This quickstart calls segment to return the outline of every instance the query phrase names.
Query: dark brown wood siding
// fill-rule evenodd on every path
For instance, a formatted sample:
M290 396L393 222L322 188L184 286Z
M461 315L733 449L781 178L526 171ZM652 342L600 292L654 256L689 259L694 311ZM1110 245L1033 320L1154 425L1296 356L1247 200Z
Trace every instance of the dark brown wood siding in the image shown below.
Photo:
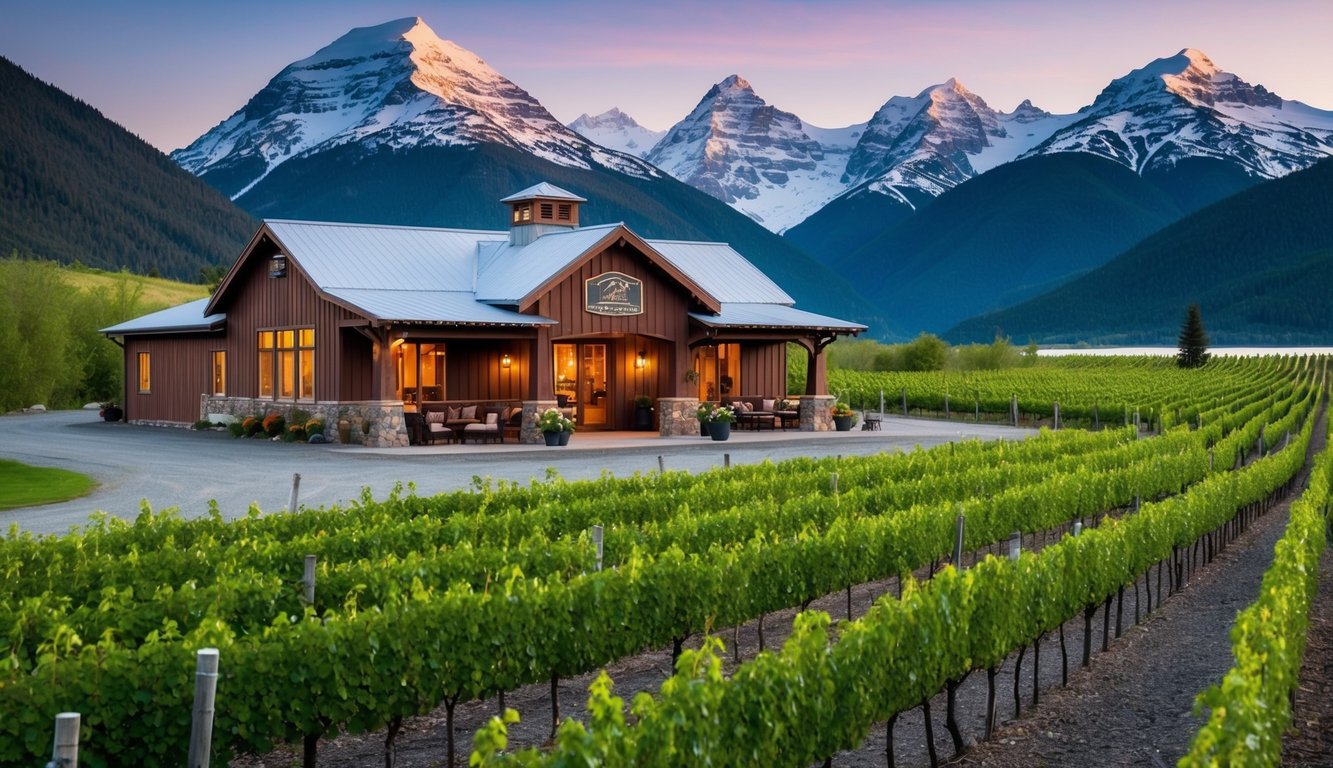
M629 248L612 246L584 263L574 272L552 287L538 301L539 313L558 322L551 336L556 339L601 335L641 334L671 340L685 340L688 327L689 297L682 288L635 251ZM588 313L585 309L585 281L608 271L620 272L642 280L643 313L638 315L611 316Z
M446 400L522 400L528 397L527 390L530 341L497 339L476 341L454 340L446 341ZM502 366L502 355L510 354L511 362L508 368Z
M370 390L370 341L354 331L340 328L340 321L356 319L357 315L323 298L300 270L299 264L290 258L286 277L273 278L268 275L268 263L277 247L264 238L257 244L231 285L229 302L219 308L227 315L229 396L258 397L258 368L257 333L261 330L314 327L315 331L315 400L324 401L368 399Z
M221 334L130 337L125 338L127 400L125 404L126 419L131 420L177 422L191 424L200 418L201 395L211 391L211 352L224 348L225 337ZM150 361L150 393L138 392L140 353L147 353Z
M786 350L785 343L743 343L741 347L741 385L745 396L776 398L786 395Z
M676 344L688 344L691 298L683 288L634 249L613 245L590 259L550 288L536 303L537 313L557 321L558 325L551 329L549 338L558 343L604 343L608 345L608 429L626 429L632 424L634 398L643 395L654 399L674 395ZM585 308L585 284L588 279L610 271L625 273L642 281L643 313L636 315L607 316L587 312ZM645 352L645 366L641 369L635 366L639 351Z

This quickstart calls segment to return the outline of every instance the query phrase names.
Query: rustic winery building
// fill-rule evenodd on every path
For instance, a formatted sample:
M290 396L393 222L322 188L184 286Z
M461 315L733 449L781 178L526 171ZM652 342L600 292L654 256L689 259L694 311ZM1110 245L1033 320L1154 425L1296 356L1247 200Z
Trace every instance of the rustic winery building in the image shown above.
M361 426L354 440L373 446L407 445L423 413L470 407L502 409L500 421L514 439L538 443L537 414L558 406L583 429L630 429L639 399L651 399L660 435L699 434L694 412L701 401L785 398L788 341L806 350L807 391L789 398L802 430L826 430L830 424L823 349L838 336L859 333L865 326L800 310L782 289L727 244L642 239L622 223L580 227L578 195L543 182L506 198L511 224L508 232L274 220L264 221L211 297L145 316L102 330L123 344L125 361L124 417L135 424L176 424L297 409L332 423L351 421Z

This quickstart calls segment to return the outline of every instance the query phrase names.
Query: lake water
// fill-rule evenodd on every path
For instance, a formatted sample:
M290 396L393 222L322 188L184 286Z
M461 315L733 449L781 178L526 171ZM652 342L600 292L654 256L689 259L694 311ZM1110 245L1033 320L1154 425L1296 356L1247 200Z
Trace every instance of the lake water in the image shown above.
M1038 349L1038 355L1045 356L1089 355L1095 356L1136 355L1167 356L1175 356L1179 351L1177 347L1154 346L1137 347L1069 348ZM1333 355L1333 347L1208 347L1208 353L1217 356L1272 356L1295 355Z

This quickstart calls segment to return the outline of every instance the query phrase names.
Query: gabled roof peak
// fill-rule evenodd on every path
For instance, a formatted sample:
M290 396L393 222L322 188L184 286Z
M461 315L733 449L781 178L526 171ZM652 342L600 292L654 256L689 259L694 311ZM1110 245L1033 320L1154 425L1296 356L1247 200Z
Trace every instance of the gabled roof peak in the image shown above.
M538 198L567 200L575 202L586 202L588 200L547 182L542 182L503 198L500 203L511 203Z

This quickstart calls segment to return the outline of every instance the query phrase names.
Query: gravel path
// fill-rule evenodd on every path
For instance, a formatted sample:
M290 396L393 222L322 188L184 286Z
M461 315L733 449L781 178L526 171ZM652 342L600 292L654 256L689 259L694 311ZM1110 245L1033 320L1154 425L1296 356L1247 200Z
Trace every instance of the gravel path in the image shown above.
M309 508L357 501L366 488L376 500L385 498L397 483L412 483L421 496L469 488L477 477L526 483L553 471L566 480L594 479L607 472L620 477L659 469L659 459L668 471L700 472L729 462L743 464L812 456L867 455L972 438L1021 440L1034 434L1034 430L1000 425L884 417L882 431L823 432L735 430L727 443L687 437L661 437L645 432L580 432L567 448L506 444L441 445L391 449L279 443L235 439L224 433L104 423L93 410L0 415L0 456L34 465L62 467L92 475L99 485L90 496L52 505L0 511L0 532L15 524L32 533L61 533L84 522L96 511L133 520L143 500L158 510L174 505L185 518L208 514L210 500L216 500L223 518L243 517L252 503L268 513L287 508L294 473L300 473L299 504Z

